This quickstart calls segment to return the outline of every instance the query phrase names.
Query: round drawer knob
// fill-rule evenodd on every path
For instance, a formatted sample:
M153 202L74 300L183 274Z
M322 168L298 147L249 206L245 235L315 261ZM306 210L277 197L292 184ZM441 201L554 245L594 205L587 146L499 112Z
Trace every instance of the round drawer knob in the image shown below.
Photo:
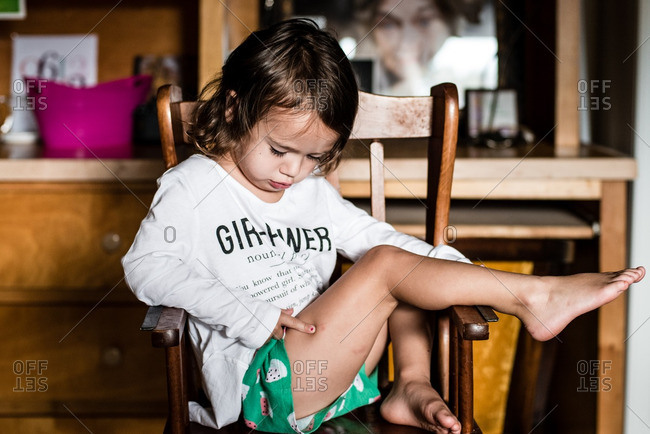
M112 367L120 365L123 361L123 356L122 352L120 348L113 346L104 348L102 351L101 358L103 365L107 366Z
M111 232L104 235L102 242L102 247L106 253L112 253L116 251L120 248L121 244L121 238L119 234Z

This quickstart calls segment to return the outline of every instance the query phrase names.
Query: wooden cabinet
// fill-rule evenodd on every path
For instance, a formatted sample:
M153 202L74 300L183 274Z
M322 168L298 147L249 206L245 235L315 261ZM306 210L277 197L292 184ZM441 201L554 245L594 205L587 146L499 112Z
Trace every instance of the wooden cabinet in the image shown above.
M112 184L0 184L0 237L4 241L0 247L0 262L5 270L0 277L0 288L26 289L31 288L55 288L68 290L109 289L120 282L123 274L119 261L130 245L140 221L145 216L152 197L152 184L127 188L116 182Z
M125 285L120 260L131 244L140 222L147 212L155 187L153 182L126 185L116 181L93 183L63 182L44 183L14 182L0 183L0 326L6 332L0 357L0 432L87 432L85 425L93 432L162 432L166 408L166 390L163 353L151 347L148 334L137 332L147 308L134 297Z

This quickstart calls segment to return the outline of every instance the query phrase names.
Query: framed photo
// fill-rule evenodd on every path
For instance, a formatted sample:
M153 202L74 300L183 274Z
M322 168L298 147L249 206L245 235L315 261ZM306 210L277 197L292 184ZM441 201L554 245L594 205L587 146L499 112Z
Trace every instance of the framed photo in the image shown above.
M37 78L79 86L91 86L97 83L98 36L94 34L47 35L19 34L12 34L11 88L12 92L13 126L8 136L15 133L28 132L35 132L38 128L27 94L25 77Z
M25 0L0 0L0 20L21 20L26 18L26 9Z
M498 89L494 90L480 89L469 89L466 91L467 111L467 132L469 137L475 139L488 138L515 139L519 134L518 108L517 101L517 92L513 89Z
M454 82L458 87L460 108L464 107L465 88L496 88L498 81L498 44L496 34L495 0L466 0L462 1L444 0L349 0L345 1L319 0L278 0L264 3L260 18L264 26L281 19L296 16L312 18L321 26L334 29L342 49L355 67L364 67L356 71L364 86L374 93L401 96L429 95L431 86L444 82ZM285 10L291 11L287 16Z

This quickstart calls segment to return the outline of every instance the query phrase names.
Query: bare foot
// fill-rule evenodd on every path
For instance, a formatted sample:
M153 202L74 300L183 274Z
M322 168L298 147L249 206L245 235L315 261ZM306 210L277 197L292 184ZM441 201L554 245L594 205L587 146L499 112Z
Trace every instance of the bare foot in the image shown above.
M549 276L540 278L541 285L538 292L533 289L522 295L523 308L517 315L534 338L541 341L549 340L557 335L576 317L587 312L598 308L612 301L616 298L632 284L641 281L645 274L644 266L610 273L589 273L566 276Z
M437 433L446 433L459 434L461 427L460 423L448 408L437 392L431 386L428 382L410 381L412 382L395 383L380 408L381 415L388 421L395 424L406 425L418 427Z

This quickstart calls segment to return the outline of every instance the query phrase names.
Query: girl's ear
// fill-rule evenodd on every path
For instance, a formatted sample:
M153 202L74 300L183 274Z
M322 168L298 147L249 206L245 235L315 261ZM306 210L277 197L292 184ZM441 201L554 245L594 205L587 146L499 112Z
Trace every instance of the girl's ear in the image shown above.
M233 119L234 115L234 111L237 103L237 95L235 91L229 90L226 99L226 110L225 112L226 122L230 123Z

